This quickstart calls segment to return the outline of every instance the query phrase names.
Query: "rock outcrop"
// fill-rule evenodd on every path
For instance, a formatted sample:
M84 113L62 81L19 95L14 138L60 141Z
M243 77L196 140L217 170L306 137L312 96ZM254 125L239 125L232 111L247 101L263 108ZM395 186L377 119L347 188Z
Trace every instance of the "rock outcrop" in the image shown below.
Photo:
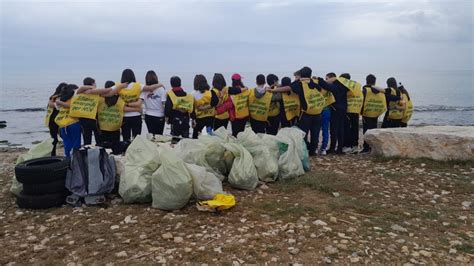
M474 160L474 127L470 126L425 126L423 127L393 128L385 129L375 129L367 131L364 137L365 141L370 145L373 154L388 157L428 158L436 160Z

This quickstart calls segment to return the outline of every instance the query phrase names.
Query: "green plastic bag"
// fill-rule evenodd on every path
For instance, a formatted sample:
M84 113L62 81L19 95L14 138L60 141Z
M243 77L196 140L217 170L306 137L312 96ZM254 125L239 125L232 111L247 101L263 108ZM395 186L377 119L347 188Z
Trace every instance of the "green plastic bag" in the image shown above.
M128 148L125 156L124 171L120 178L119 189L119 193L125 203L143 203L152 201L151 192L151 176L158 168L160 164L158 147L155 144L144 137L138 134Z
M288 179L297 177L302 175L305 173L302 161L304 156L303 144L302 140L304 139L304 132L297 128L293 127L294 128L284 128L280 129L277 135L278 141L287 145L287 149L280 155L279 162L279 178L284 179ZM284 148L284 145L280 145L280 148Z
M255 166L257 171L258 177L261 181L268 182L272 182L276 180L278 175L278 157L279 159L278 146L276 152L270 140L264 141L263 138L254 133L250 128L246 128L243 132L239 133L237 137L237 143L241 144L252 156L253 160ZM272 148L272 151L269 149Z
M232 152L235 157L233 164L228 177L228 181L231 186L235 188L249 190L255 189L258 183L258 175L253 161L252 156L241 144L235 143L225 143L221 145L223 145L228 151Z
M44 157L49 157L51 154L53 147L53 140L54 139L50 138L34 146L25 154L21 154L18 158L16 162L16 164L29 160ZM12 184L10 190L10 192L14 194L15 195L19 195L23 188L22 183L18 182L15 176L13 176L12 180Z
M193 194L193 183L191 175L186 166L186 164L182 159L178 158L174 151L165 147L160 147L160 156L161 166L152 174L152 207L164 210L175 210L180 209L186 205Z
M193 180L193 188L194 196L199 200L209 200L213 199L216 194L223 194L223 189L221 180L216 177L213 173L207 171L205 167L199 166L194 164L190 164L186 163L186 167L190 173Z

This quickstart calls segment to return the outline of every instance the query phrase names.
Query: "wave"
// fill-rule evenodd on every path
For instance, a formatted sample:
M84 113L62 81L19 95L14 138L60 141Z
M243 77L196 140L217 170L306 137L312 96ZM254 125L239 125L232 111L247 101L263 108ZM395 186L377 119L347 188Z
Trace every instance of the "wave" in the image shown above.
M474 106L469 106L465 107L455 106L435 105L419 106L415 105L414 110L416 112L451 112L455 111L457 112L474 111Z
M46 109L44 108L21 108L17 109L10 109L0 110L0 112L39 112L46 111Z

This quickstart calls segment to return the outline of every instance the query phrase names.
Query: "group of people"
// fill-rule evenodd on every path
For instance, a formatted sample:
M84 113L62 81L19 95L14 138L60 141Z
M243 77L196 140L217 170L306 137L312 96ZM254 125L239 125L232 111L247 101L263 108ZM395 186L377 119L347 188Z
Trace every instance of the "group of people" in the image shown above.
M413 109L409 94L403 86L399 86L395 78L388 78L386 88L376 86L376 76L368 75L364 86L353 80L347 72L338 77L333 73L328 73L325 78L313 77L310 67L304 67L294 73L294 80L284 76L281 80L274 74L257 75L254 86L246 87L240 74L232 74L230 87L222 74L215 73L210 85L204 75L196 75L194 79L194 90L191 94L182 88L180 78L174 75L170 80L170 89L165 88L154 71L147 71L144 84L137 82L134 73L131 69L124 69L120 82L107 81L103 88L99 88L93 78L85 78L81 87L74 84L61 83L49 99L45 123L49 127L54 146L52 153L54 157L59 134L63 140L66 156L70 156L72 150L81 148L81 135L83 145L90 145L94 134L95 143L101 146L115 148L120 145L120 134L124 142L128 142L141 133L142 127L142 112L149 134L163 135L166 122L171 125L171 134L175 143L182 138L189 138L192 126L192 137L197 138L205 128L208 134L221 127L227 128L230 121L233 137L243 131L248 123L254 132L276 135L280 128L296 126L305 132L309 155L332 153L358 152L359 136L359 118L362 114L363 132L378 126L378 117L384 115L382 127L397 127L406 126L411 116ZM370 148L365 142L362 152L370 152ZM318 150L320 132L322 128L322 142Z

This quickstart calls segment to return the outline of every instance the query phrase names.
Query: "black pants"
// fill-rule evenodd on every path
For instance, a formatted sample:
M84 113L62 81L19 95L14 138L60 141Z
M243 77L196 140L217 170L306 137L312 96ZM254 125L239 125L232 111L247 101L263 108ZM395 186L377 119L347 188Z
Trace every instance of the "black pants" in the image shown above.
M346 116L347 116L345 120L344 121L344 130L345 134L344 145L346 147L356 147L358 146L359 134L359 114L355 113L347 113Z
M229 120L230 119L221 119L215 118L214 120L214 124L213 129L216 130L221 127L223 127L227 129L228 124Z
M95 119L81 118L79 120L83 137L83 145L91 145L92 143L92 134L94 134L95 143L98 144L100 141L100 134L98 128L97 122Z
M235 119L235 120L231 122L232 130L232 135L235 137L237 137L237 134L244 131L245 129L246 124L248 120L248 118L245 118L241 119Z
M266 129L266 133L272 135L276 135L278 132L280 125L280 117L279 115L277 116L272 116L274 117L269 116L268 119L268 123Z
M122 136L124 141L130 141L132 136L135 137L141 134L142 124L142 120L141 115L137 115L139 116L128 117L124 117L123 119L123 123L121 128L122 130Z
M148 131L150 134L159 135L163 135L164 128L165 124L165 117L156 117L158 116L145 115L145 121Z
M382 128L394 128L401 127L401 119L396 119L396 120L388 118L388 112L386 112L382 124Z
M346 118L346 112L344 111L338 111L331 108L330 131L330 151L337 151L338 153L342 153L342 149L344 145L344 121Z
M306 133L305 138L309 154L313 156L316 152L319 141L319 134L321 126L321 115L311 115L304 113L303 113L300 118L298 122L298 127L303 131ZM309 136L310 140L307 140Z
M407 127L407 123L401 122L400 123L400 127Z
M252 130L256 133L266 133L267 122L265 121L260 121L250 118L250 123Z
M54 121L58 113L58 112L55 108L50 116L50 118L48 124L50 135L53 140L53 148L51 152L51 156L56 156L56 148L58 141L59 128L57 124Z
M189 138L189 132L190 126L189 124L190 120L188 115L183 115L181 116L176 116L171 118L171 134L174 138L173 137L173 142L176 143L182 138Z
M377 128L378 124L378 118L374 118L366 117L363 116L362 118L363 126L363 133L365 134L367 130L373 129ZM370 149L369 145L364 141L363 148L364 151L369 151Z
M196 118L195 123L196 121L196 124L193 130L193 139L197 139L199 134L200 133L201 133L205 126L206 127L213 127L214 123L214 117L206 117L202 118Z
M101 139L100 146L106 148L112 149L113 152L116 153L115 150L116 152L119 148L120 142L120 130L116 130L118 131L101 131Z

